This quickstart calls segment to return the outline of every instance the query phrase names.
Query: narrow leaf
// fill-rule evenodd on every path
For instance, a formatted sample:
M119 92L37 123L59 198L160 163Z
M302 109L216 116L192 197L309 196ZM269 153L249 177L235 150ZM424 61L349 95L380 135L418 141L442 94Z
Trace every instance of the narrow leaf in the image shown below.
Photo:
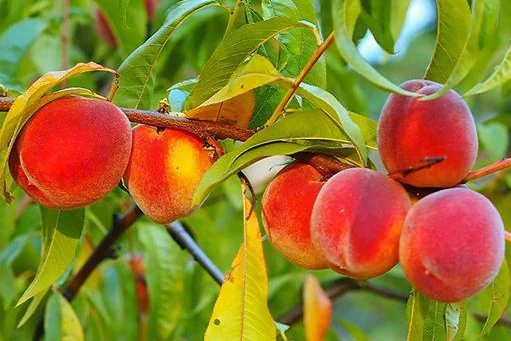
M440 83L445 83L448 79L450 74L455 68L458 61L462 56L470 31L471 15L469 4L466 0L437 0L437 19L438 23L437 30L437 38L434 52L426 73L425 78Z
M509 301L511 285L510 274L507 262L505 259L497 276L492 283L481 292L480 299L484 310L488 317L487 318L481 332L481 336L490 332L493 327L503 314Z
M423 341L424 324L426 308L422 301L421 295L415 291L410 294L407 304L407 318L408 322L407 333L406 341Z
M35 277L16 305L20 305L32 297L45 290L58 280L73 260L82 230L84 222L84 209L69 210L63 211L52 210L42 207L41 209L43 224L42 257Z
M363 59L352 40L353 31L355 27L356 19L360 14L360 5L357 0L335 0L333 7L333 19L335 35L335 43L341 55L352 67L355 71L380 88L407 96L418 97L418 95L402 89L390 81L373 68L368 62Z
M446 335L446 341L452 341L461 340L463 336L466 324L467 312L466 301L448 304L447 305L445 311Z
M321 287L321 286L316 277L310 275L306 277L303 295L304 305L304 320L305 332L307 341L323 341L329 328L332 317L332 303L330 299Z
M19 328L23 326L30 318L35 312L43 300L46 295L48 290L44 290L34 296L26 310L17 326L17 328Z
M165 46L178 26L187 18L197 11L218 4L213 0L191 0L181 2L169 12L164 24L142 45L140 46L127 57L119 67L120 81L120 87L115 98L115 103L121 106L147 109L151 106L155 80L154 67Z
M45 329L46 339L49 340L74 341L84 341L84 336L83 329L77 316L69 302L58 292L54 291L47 304L45 315L46 316L44 325Z
M274 320L271 316L267 305L268 293L268 280L262 245L262 239L256 214L249 199L244 194L249 190L243 186L244 218L244 242L234 260L222 286L211 317L205 336L205 341L215 341L219 340L232 341L244 340L271 341L276 340L276 329Z
M199 77L199 82L193 90L191 96L192 107L198 106L206 101L227 84L232 75L241 63L262 45L276 35L292 28L299 27L310 27L305 24L281 17L251 24L246 24L235 30L218 46L204 67Z

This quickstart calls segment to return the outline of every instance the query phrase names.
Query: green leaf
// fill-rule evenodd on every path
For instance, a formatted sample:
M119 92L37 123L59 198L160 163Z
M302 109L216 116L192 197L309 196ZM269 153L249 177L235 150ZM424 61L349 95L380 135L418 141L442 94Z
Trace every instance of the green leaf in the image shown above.
M509 141L508 129L503 123L496 121L491 122L483 124L478 126L479 137L483 146L485 150L489 152L492 161L497 161L505 157L508 149Z
M53 210L41 207L42 218L43 222L42 257L35 278L19 300L17 305L20 305L32 297L45 290L55 283L73 261L83 227L85 217L83 208L72 210L61 211Z
M488 316L482 329L481 335L484 335L490 332L493 327L503 314L509 301L511 285L510 274L507 262L505 259L497 276L492 283L479 294L479 298L485 312Z
M137 231L139 238L144 248L146 257L147 282L149 291L150 307L148 327L148 340L167 340L175 328L183 313L184 290L184 275L185 271L186 255L172 239L165 229L159 226L152 224L148 224L140 227Z
M124 1L96 0L94 1L100 6L105 17L115 37L118 44L118 49L122 57L126 57L140 45L144 42L146 35L147 20L145 15L140 15L145 11L143 1L131 1L128 7Z
M23 59L23 57L37 37L47 28L48 24L47 22L40 19L30 18L31 19L26 19L12 26L0 36L0 62L1 68L0 72L9 78L14 77L17 71L19 65Z
M352 40L352 36L355 26L356 20L360 14L361 10L359 0L335 0L332 11L335 35L335 43L341 55L351 66L355 71L377 86L383 89L404 95L415 97L419 96L418 94L403 90L383 76L377 71L366 61L361 56Z
M411 0L392 0L388 1L372 0L361 0L362 7L361 18L370 30L378 43L387 53L394 54L394 47L402 27L410 1Z
M12 264L22 251L29 239L29 235L24 234L14 239L4 248L0 254L0 272L2 275L2 279L0 282L0 296L3 302L4 310L8 307L17 294L16 285L16 280L15 275L12 269Z
M422 295L415 291L413 291L409 297L407 304L407 318L408 322L407 331L407 336L406 341L422 341L423 337L425 318L426 311L427 307L423 299Z
M471 14L469 5L466 0L437 0L437 18L438 23L436 44L434 52L426 73L425 78L439 83L445 83L449 78L450 73L454 70L458 61L462 56L470 32Z
M368 336L364 331L364 330L347 320L346 319L338 318L337 320L343 329L351 336L354 341L369 341L369 337Z
M425 316L424 329L424 341L442 341L446 340L446 319L445 321L446 304L431 300L423 297L423 301L427 301L428 310Z
M511 44L503 59L492 74L483 82L477 84L463 95L466 97L481 93L486 92L505 83L511 79Z
M120 80L120 87L115 98L116 105L134 108L150 108L155 84L155 80L154 67L165 46L178 26L186 19L197 11L218 4L213 0L188 0L180 3L170 11L163 25L148 40L129 55L123 62L119 68Z
M307 63L316 50L318 43L314 35L310 33L310 28L301 28L284 32L278 36L278 40L284 47L280 49L286 50L288 58L284 67L281 71L284 76L296 78ZM312 0L273 0L262 3L264 18L267 19L274 17L285 17L297 21L304 20L314 25L318 24L315 14L314 4ZM321 88L326 88L326 65L325 60L322 56L316 63L305 78L305 82Z
M204 67L199 77L199 81L193 90L191 96L191 101L192 107L198 106L207 100L227 84L232 75L241 63L262 45L274 36L289 29L299 27L310 27L306 24L284 18L275 18L268 20L251 24L246 24L235 30L218 46Z
M467 305L465 301L460 302L447 304L445 310L446 337L446 341L453 341L462 340L466 324L467 314Z
M45 334L45 339L48 340L75 341L84 341L84 335L82 327L79 320L70 304L58 291L54 291L49 299L46 307L44 324Z
M49 289L42 291L36 295L34 296L26 310L17 326L17 328L21 328L31 317L39 306L45 297Z
M280 155L287 155L306 150L330 150L334 153L342 150L343 145L350 142L346 135L339 129L330 116L319 110L298 111L281 119L273 125L262 130L251 137L239 147L221 157L204 175L194 196L194 203L201 203L212 190L229 177L254 162L267 156Z
M445 83L440 90L433 94L423 98L423 100L429 100L441 97L450 89L458 85L469 73L473 68L482 52L481 50L487 45L480 43L491 38L484 35L492 31L485 30L484 26L488 24L488 21L496 20L499 9L500 0L474 0L473 5L474 14L466 37L459 53L459 57L455 60L453 65L445 65L445 70L449 76L443 82ZM450 34L445 32L442 25L442 34ZM438 37L438 39L453 39L449 37L446 38ZM436 49L440 49L443 45L439 45ZM433 71L439 73L441 70Z

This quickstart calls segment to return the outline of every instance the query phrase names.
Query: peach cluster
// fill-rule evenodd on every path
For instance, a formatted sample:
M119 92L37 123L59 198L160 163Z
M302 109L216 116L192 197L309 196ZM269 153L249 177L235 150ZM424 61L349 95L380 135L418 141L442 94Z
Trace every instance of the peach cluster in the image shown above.
M199 137L191 133L175 129L163 129L142 125L132 128L124 112L108 101L71 96L58 99L40 108L25 125L17 138L9 158L9 168L16 183L32 198L46 207L57 209L70 209L85 206L101 198L117 186L123 178L134 200L149 218L160 223L168 223L178 218L191 214L196 209L192 205L193 195L203 175L213 162L211 153Z
M416 290L433 299L443 302L461 301L477 293L491 282L497 274L504 258L504 226L498 211L486 197L469 189L461 184L475 163L478 145L475 123L469 108L455 91L451 90L437 99L429 100L392 94L383 108L378 127L378 149L383 163L391 175L399 174L397 182L391 177L377 171L363 168L350 168L326 179L311 165L296 161L285 167L270 184L264 193L262 203L263 223L270 242L291 262L308 269L330 268L346 276L359 280L380 276L400 262L407 277ZM403 84L401 88L423 95L429 95L439 90L442 85L426 80L412 80ZM415 186L419 192L430 193L413 204L403 184ZM443 161L428 168L421 167L428 158L439 158Z

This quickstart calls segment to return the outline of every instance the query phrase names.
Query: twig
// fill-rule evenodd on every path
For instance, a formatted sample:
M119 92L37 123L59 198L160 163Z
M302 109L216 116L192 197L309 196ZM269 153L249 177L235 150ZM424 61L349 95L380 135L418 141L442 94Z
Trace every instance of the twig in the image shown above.
M296 90L302 82L306 77L312 68L332 43L335 38L333 31L327 38L317 49L311 58L304 67L290 88L282 99L270 118L267 121L266 125L271 125L276 122L283 112L287 104L294 94Z
M503 160L502 160L490 165L469 173L463 181L463 183L471 181L485 176L494 173L511 167L511 158L507 158Z
M178 244L182 248L188 251L194 258L199 265L221 286L224 280L224 275L205 253L190 235L183 226L180 222L177 221L166 225L167 231L171 236Z
M436 156L432 157L426 157L420 160L421 163L418 165L409 167L403 170L401 170L391 173L388 174L388 176L395 180L399 180L404 178L405 177L410 174L433 166L445 160L447 158L444 156Z
M110 253L113 246L120 237L143 213L135 204L133 207L122 216L115 219L111 229L107 233L79 271L72 279L68 285L67 289L63 290L63 295L70 301L72 301L82 286L86 281L90 275L98 266L102 261L110 256Z
M511 232L506 231L504 232L505 234L505 239L507 242L511 242Z

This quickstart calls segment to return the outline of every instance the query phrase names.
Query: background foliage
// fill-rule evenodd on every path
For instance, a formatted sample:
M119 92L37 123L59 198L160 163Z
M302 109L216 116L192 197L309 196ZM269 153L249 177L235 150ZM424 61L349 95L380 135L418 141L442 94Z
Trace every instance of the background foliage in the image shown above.
M168 97L173 112L220 103L253 89L253 114L248 124L251 129L263 126L284 93L286 78L296 78L316 48L316 39L309 28L317 24L324 38L335 29L337 49L333 45L307 76L299 92L304 102L292 101L290 107L322 108L312 130L305 111L301 120L291 115L260 137L270 146L238 160L235 169L220 169L210 184L215 189L201 209L184 221L198 243L224 273L228 271L243 239L243 210L238 180L230 176L254 159L263 156L308 149L293 142L294 136L320 134L322 139L357 143L363 135L358 154L344 150L341 154L349 163L363 163L365 143L370 146L374 137L362 123L360 132L346 124L351 116L357 123L366 122L331 105L326 89L351 112L376 120L389 91L404 80L426 76L454 87L462 93L490 92L466 98L477 122L481 148L476 168L486 165L508 156L511 101L509 97L509 42L511 6L508 1L422 0L380 2L365 0L339 1L317 0L189 1L161 0L153 23L145 16L141 0L71 0L69 62L62 61L62 0L0 0L0 81L14 97L44 73L91 60L121 72L121 87L114 101L121 106L144 109L157 108L160 100ZM71 305L54 288L37 293L27 310L36 309L20 329L16 327L30 304L14 307L35 276L41 258L43 229L58 234L67 220L56 218L28 201L20 190L15 190L15 205L0 202L0 340L29 340L43 314L47 340L63 339L69 331L82 328L87 340L201 340L205 334L220 287L159 226L144 218L135 224L122 239L113 256L96 270ZM455 322L442 320L441 325L465 326L464 340L503 340L511 338L509 326L489 327L507 306L510 286L507 265L492 286L462 306L435 304L415 294L407 304L363 291L352 291L334 302L333 319L326 340L423 340L422 331L437 323L431 316L459 317ZM76 258L56 284L64 283L77 270L111 226L114 214L125 211L130 203L128 195L119 189L82 211L66 213L73 222L84 219ZM305 272L286 261L265 240L263 244L269 280L269 309L276 320L301 303ZM511 222L511 176L503 172L470 184L489 197L499 209L507 227ZM91 72L69 80L68 85L91 89L106 96L110 87L111 75ZM398 266L385 275L369 282L407 294L412 290ZM117 38L118 48L111 48L99 35L93 13L101 7ZM132 259L142 259L150 306L146 312L136 299L139 274ZM345 134L335 135L317 129L330 110L339 115ZM247 172L260 192L273 169L261 168ZM305 340L303 324L296 324L286 333L291 340ZM325 286L340 277L332 271L313 272ZM237 79L246 79L253 88L239 91ZM266 59L254 57L241 70L237 67L255 52ZM229 20L227 9L236 8L239 20ZM476 320L474 313L491 315L489 322ZM197 76L215 81L196 83ZM232 92L217 92L230 84ZM277 145L285 134L287 146ZM54 269L59 267L59 259L52 259ZM437 336L426 333L424 339L433 339ZM230 150L234 144L226 140L225 145ZM358 16L352 11L359 3ZM494 75L492 65L500 65ZM222 69L222 77L212 77ZM320 149L333 149L325 143ZM369 152L373 163L379 161ZM435 62L428 68L432 55ZM489 77L491 81L477 85ZM217 185L218 179L228 179Z

